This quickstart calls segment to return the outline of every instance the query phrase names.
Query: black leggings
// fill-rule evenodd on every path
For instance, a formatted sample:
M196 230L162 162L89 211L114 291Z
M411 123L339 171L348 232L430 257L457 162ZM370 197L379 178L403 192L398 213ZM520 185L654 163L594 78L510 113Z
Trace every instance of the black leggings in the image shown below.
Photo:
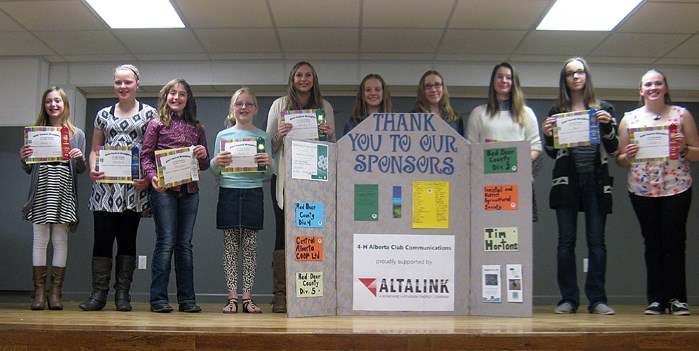
M94 235L93 256L98 257L113 257L112 253L115 238L117 242L117 255L136 256L136 242L138 226L141 218L141 213L128 210L121 212L93 211L94 225Z
M647 271L647 295L648 303L658 302L667 307L668 300L675 299L687 303L685 261L686 223L691 202L692 192L691 188L683 192L675 195L660 197L648 197L638 196L630 193L631 202L640 224L645 247L644 255Z

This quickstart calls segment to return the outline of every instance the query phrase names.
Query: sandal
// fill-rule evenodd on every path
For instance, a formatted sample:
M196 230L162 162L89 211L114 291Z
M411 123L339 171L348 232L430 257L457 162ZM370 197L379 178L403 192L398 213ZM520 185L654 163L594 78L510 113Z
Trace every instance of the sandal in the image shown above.
M227 303L224 307L222 312L227 314L231 314L239 312L238 311L238 299L236 298L229 298Z
M243 299L242 311L245 313L262 313L262 310L254 303L252 299Z

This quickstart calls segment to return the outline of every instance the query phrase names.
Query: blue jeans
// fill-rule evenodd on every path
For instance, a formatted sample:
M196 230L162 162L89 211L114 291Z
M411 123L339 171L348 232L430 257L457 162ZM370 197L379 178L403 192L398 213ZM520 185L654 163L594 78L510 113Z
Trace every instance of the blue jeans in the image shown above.
M150 291L150 304L168 303L168 288L173 252L176 272L177 296L178 303L195 303L195 297L193 276L192 241L193 231L198 209L199 197L198 193L191 194L168 190L161 192L151 191L151 203L156 233L156 242L151 266L152 276Z
M606 249L604 235L606 219L606 214L600 211L598 187L594 173L580 173L578 185L585 217L585 228L588 251L588 270L585 285L585 292L589 302L588 310L592 310L599 303L607 303L605 288L606 260ZM575 250L577 231L577 222L578 208L565 207L556 209L559 234L558 239L557 262L558 270L557 279L562 298L559 304L569 301L576 309L580 303L580 293L578 288Z

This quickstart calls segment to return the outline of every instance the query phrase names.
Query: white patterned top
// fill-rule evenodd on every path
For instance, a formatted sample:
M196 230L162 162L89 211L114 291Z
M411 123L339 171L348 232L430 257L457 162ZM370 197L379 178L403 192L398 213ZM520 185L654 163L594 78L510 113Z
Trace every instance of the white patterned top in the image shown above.
M129 118L121 118L114 116L115 106L109 106L102 109L97 113L93 128L103 130L105 138L105 145L114 146L132 146L141 149L144 135L149 121L157 115L156 110L147 104L139 103L139 113ZM92 189L92 193L87 207L92 211L121 212L128 210L136 212L142 212L150 209L148 193L147 189L139 191L131 184L111 184L94 182Z

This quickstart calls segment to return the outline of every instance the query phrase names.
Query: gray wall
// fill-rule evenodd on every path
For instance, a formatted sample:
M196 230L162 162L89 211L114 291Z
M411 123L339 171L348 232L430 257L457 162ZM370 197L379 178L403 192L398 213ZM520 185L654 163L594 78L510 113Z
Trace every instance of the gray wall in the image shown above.
M1 173L5 181L0 183L0 192L4 200L4 211L0 212L0 237L6 250L0 259L0 291L28 291L32 289L31 272L31 223L22 220L19 210L27 196L29 179L19 166L18 151L22 144L22 127L0 127L0 162L6 165ZM608 217L607 230L608 265L607 270L607 288L610 304L645 304L645 269L643 261L643 247L639 228L625 189L625 170L612 166L612 173L616 180L614 194L614 213ZM200 204L194 238L195 285L199 302L218 302L226 294L221 261L222 251L222 236L220 231L215 229L215 214L217 198L217 185L209 172L202 174ZM545 156L545 169L535 182L540 221L534 224L534 303L554 304L558 299L555 258L557 241L555 213L548 208L549 183L553 160ZM92 215L85 207L90 194L91 182L86 174L79 178L80 224L78 231L70 235L65 296L71 300L83 300L91 290L90 261L92 246ZM265 229L258 234L258 269L255 291L258 295L271 295L271 256L274 240L274 226L268 182L265 186ZM154 244L154 230L152 219L143 219L139 228L138 255L148 255L148 270L136 270L132 294L136 301L147 301L150 278L150 261ZM206 128L210 152L216 135L223 127L223 121L228 109L229 98L225 97L197 98L200 119ZM697 205L691 207L688 225L687 260L688 294L692 304L699 294L699 282L692 278L699 275L699 249ZM326 97L335 108L336 128L340 134L352 107L354 97ZM86 119L89 125L84 128L90 146L93 116L99 108L114 103L115 99L88 99ZM483 103L483 99L456 98L451 100L455 109L466 119L472 108ZM267 111L274 97L259 97L260 109L255 124L264 130ZM531 100L528 102L542 121L551 104L551 100ZM579 272L585 255L584 223L579 219L578 252ZM625 111L635 108L637 102L623 101L612 101L617 109L617 121ZM413 98L393 98L397 111L409 111L412 107ZM699 103L685 104L699 118ZM694 178L698 180L699 164L693 164ZM154 99L144 97L141 101L154 105ZM693 190L696 203L698 189L696 185ZM585 275L580 274L581 290ZM173 276L170 292L174 292L174 280Z

